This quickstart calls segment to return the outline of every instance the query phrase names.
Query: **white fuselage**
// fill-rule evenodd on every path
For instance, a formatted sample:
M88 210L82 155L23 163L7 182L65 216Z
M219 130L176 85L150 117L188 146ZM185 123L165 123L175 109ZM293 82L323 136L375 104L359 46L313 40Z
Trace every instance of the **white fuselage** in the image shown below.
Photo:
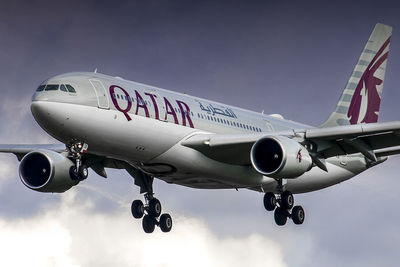
M76 89L76 93L57 91L42 91L34 94L31 109L36 120L49 134L64 143L74 140L84 141L89 145L88 152L125 161L168 182L196 188L246 188L261 191L274 191L276 187L275 180L260 174L251 166L225 164L211 159L196 150L181 145L180 143L190 137L199 133L222 134L252 133L260 136L279 131L310 128L310 126L238 108L121 79L95 73L72 73L54 77L46 81L47 84L70 84ZM294 193L308 192L330 186L346 180L367 169L365 158L358 155L333 157L327 160L328 173L315 167L298 178L285 180L286 188Z

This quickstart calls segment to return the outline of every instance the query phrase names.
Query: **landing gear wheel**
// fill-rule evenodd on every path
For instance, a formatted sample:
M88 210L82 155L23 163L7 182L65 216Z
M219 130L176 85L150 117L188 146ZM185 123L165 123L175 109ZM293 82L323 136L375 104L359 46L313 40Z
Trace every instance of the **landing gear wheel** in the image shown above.
M303 223L305 218L305 214L304 209L300 206L295 206L292 211L292 219L295 224L301 224Z
M159 225L162 231L165 232L170 232L172 228L172 219L170 215L168 214L162 214L159 221Z
M143 218L142 222L142 226L145 233L152 233L154 231L156 222L155 218L151 216L147 215L146 214Z
M264 196L264 206L267 211L273 211L275 209L276 205L276 199L275 194L274 194L271 192L267 192Z
M81 166L78 171L77 168L75 166L71 166L69 172L70 176L72 180L85 180L88 176L88 170L86 166Z
M293 207L294 203L294 199L293 194L289 191L284 191L281 195L281 207L287 210L289 210Z
M275 209L274 216L275 221L277 225L282 226L286 224L287 220L287 211L284 209L280 207L279 207Z
M69 173L72 180L79 180L79 174L75 166L71 166L69 170Z
M78 173L80 181L81 180L85 180L88 176L88 168L85 166L80 166Z
M149 215L154 217L156 218L160 216L161 212L161 204L159 200L155 198L151 198L153 199L150 199L148 207L148 211Z
M144 213L144 206L142 201L140 200L134 200L132 203L131 207L131 211L134 218L139 219L143 217Z

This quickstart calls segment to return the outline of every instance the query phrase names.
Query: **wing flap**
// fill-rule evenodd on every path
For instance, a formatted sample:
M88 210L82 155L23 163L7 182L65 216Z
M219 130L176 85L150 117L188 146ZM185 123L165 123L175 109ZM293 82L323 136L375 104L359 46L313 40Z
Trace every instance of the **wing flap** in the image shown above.
M376 150L400 145L400 122L391 122L387 123L376 123L360 125L355 125L343 126L324 128L320 133L318 129L314 129L306 130L305 138L318 144L324 144L318 149L318 153L320 153L326 158L339 155L361 153L369 159L374 160L373 151ZM334 128L331 136L325 131ZM337 128L347 128L349 129L338 130ZM354 129L358 128L358 132L359 133Z
M305 138L309 139L328 140L332 140L344 138L350 138L359 137L363 135L367 136L377 134L381 134L385 132L389 132L400 131L400 121L393 121L395 122L378 123L362 124L352 125L338 126L323 128L313 128L305 130Z
M382 149L381 149L374 151L376 156L378 157L382 157L395 155L400 154L400 146L395 146L397 147L393 147Z

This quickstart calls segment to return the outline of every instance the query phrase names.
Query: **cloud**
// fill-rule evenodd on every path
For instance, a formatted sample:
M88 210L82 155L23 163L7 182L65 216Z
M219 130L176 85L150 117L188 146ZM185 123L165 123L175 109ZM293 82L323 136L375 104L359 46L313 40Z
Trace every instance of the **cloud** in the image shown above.
M8 155L0 155L0 186L2 182L8 179L15 178L16 174L17 169L18 171L17 165L17 161L15 157L14 158Z
M109 214L93 212L93 204L89 199L77 201L76 192L72 191L64 194L60 203L45 208L35 216L27 219L5 220L0 218L0 251L2 251L2 265L7 266L145 266L263 266L286 266L280 246L276 243L258 234L254 234L241 238L228 237L220 238L208 228L206 224L200 220L181 216L175 216L173 232L166 234L157 229L150 235L144 233L141 228L141 220L135 220L127 214L126 209L120 209L113 213Z

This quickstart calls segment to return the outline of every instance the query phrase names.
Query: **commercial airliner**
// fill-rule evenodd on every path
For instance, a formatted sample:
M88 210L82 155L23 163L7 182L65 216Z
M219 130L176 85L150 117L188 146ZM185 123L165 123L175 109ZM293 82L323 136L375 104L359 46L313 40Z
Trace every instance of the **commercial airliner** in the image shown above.
M267 211L273 211L276 224L282 226L290 219L296 224L302 224L305 218L303 206L294 205L294 195L322 189L343 182L370 168L383 162L390 156L400 153L400 121L378 123L379 112L392 28L382 24L377 23L334 110L326 121L317 127L286 120L279 114L267 115L200 98L93 72L68 73L53 77L40 84L32 98L31 111L38 124L50 135L62 143L43 145L8 144L0 145L0 152L15 154L20 162L19 175L23 184L29 188L41 192L65 192L86 179L89 168L102 177L107 177L106 168L125 169L134 179L145 201L133 200L131 207L133 218L142 219L143 231L151 234L157 225L164 233L172 229L172 217L166 213L162 214L161 202L154 196L153 179L158 178L168 183L201 189L249 189L263 193L263 203Z

